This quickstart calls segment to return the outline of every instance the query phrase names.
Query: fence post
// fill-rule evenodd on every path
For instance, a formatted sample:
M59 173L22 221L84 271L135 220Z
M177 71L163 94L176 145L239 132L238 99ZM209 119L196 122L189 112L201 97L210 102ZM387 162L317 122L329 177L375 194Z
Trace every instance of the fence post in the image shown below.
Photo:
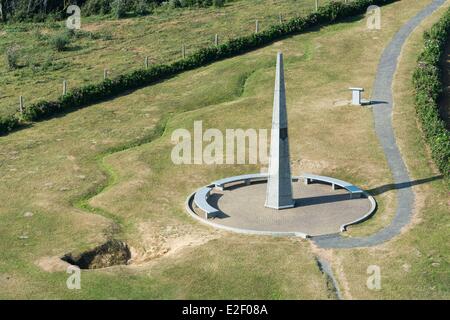
M184 43L182 46L182 58L184 59L186 56L186 51Z
M257 19L255 22L255 33L258 33L259 31L259 22Z
M19 99L19 110L22 115L24 111L24 100L23 96L20 96Z
M106 69L104 69L103 76L103 77L105 81L108 77L108 70Z
M319 0L315 0L315 11L318 11L319 5Z
M283 18L281 12L279 15L279 23L282 24L283 22Z
M145 63L145 68L148 69L149 65L149 59L147 55L145 58L144 65Z
M219 44L219 39L218 34L215 34L215 46L218 46Z
M67 81L65 80L63 80L63 83L62 94L65 95L67 94Z

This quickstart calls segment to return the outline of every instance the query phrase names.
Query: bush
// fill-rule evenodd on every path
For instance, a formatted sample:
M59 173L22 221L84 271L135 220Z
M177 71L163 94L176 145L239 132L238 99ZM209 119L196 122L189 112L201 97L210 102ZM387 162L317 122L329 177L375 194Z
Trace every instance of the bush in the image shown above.
M277 24L259 33L232 39L221 45L201 49L184 59L168 64L154 65L147 69L142 69L121 75L111 79L107 79L98 84L87 85L73 90L55 101L42 101L34 104L26 105L23 116L24 120L33 121L49 117L63 110L76 109L115 96L131 89L136 89L168 78L187 70L191 70L209 63L241 54L268 44L281 38L302 32L313 26L329 23L350 16L364 13L367 7L372 4L383 5L396 0L355 0L346 5L332 2L323 9L306 17L295 18L283 24ZM9 130L5 127L0 127L0 130Z
M6 63L10 71L18 68L18 63L20 52L20 47L16 45L14 45L7 48L5 53Z
M51 47L57 51L65 51L70 43L71 42L70 35L67 33L63 33L61 34L57 34L50 38L50 43Z
M110 6L111 1L109 0L90 0L85 3L85 4L82 9L83 14L90 15L103 15L111 13L111 4Z
M430 147L433 159L441 172L446 176L450 176L450 134L445 125L444 121L440 118L438 101L443 89L444 85L441 78L442 71L440 62L443 57L445 48L450 37L450 8L444 15L444 17L427 32L424 35L424 48L418 59L418 64L413 76L413 81L415 89L415 104L417 114L422 126L426 141Z
M135 14L143 16L144 15L146 15L152 12L153 8L153 5L146 0L137 0L135 1L134 10Z
M213 0L213 5L216 7L223 7L225 3L225 0Z
M111 11L114 16L118 19L125 17L128 10L129 9L128 4L126 0L115 0L111 2Z
M16 115L12 116L4 116L0 115L0 135L6 134L19 125L19 120Z
M169 0L169 7L172 8L177 8L181 7L181 3L180 0Z

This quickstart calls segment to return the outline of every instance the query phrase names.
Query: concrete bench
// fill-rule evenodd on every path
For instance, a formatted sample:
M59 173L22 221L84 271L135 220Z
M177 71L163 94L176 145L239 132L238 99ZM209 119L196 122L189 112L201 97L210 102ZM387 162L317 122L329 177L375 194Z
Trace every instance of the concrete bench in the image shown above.
M205 218L207 219L212 216L215 216L219 211L219 210L211 206L207 201L207 200L210 195L211 190L212 192L212 188L208 187L205 187L196 192L194 198L194 204L205 213Z
M226 184L243 181L246 185L250 185L251 181L263 180L261 181L267 180L269 174L265 173L260 173L258 174L250 174L231 177L226 178L213 182L213 183L215 187L216 188L220 190L224 190Z
M338 186L339 187L346 189L350 194L350 198L361 198L364 193L364 191L348 182L340 180L333 178L322 176L310 174L303 174L302 177L304 178L305 184L309 184L311 182L316 181L320 181L330 183L332 186L333 190L336 190Z
M238 182L243 182L247 185L250 185L252 181L265 181L269 178L267 173L259 173L257 174L250 174L231 177L226 178L219 180L216 181L212 183L215 187L216 188L223 191L225 187L226 184ZM292 177L292 181L298 181L298 177Z

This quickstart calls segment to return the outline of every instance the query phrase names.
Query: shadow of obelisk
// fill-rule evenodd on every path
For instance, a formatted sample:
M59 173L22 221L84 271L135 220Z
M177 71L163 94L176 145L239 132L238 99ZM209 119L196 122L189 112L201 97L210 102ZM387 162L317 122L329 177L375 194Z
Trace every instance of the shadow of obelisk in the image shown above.
M289 144L288 138L287 119L286 102L284 76L283 56L280 51L277 56L276 74L274 96L272 126L269 165L267 189L265 206L270 208L281 209L294 207L295 202L292 198L292 185L290 165Z

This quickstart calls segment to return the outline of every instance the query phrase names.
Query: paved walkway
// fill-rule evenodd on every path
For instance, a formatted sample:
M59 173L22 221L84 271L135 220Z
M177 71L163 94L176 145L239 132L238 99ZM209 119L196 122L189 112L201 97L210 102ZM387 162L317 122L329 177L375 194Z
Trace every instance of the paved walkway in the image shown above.
M372 100L380 103L373 105L375 129L385 154L386 158L394 179L394 184L407 184L407 188L397 189L397 210L394 218L390 225L378 232L368 237L352 238L345 238L338 234L314 237L313 240L319 246L323 248L348 248L374 246L391 239L395 236L400 233L401 229L411 221L412 211L414 203L414 194L411 188L410 179L405 165L396 143L392 123L392 106L393 102L392 93L392 86L393 80L401 50L408 37L417 26L426 18L446 2L444 0L434 0L430 5L425 8L403 26L394 37L383 53L379 64L373 89Z

